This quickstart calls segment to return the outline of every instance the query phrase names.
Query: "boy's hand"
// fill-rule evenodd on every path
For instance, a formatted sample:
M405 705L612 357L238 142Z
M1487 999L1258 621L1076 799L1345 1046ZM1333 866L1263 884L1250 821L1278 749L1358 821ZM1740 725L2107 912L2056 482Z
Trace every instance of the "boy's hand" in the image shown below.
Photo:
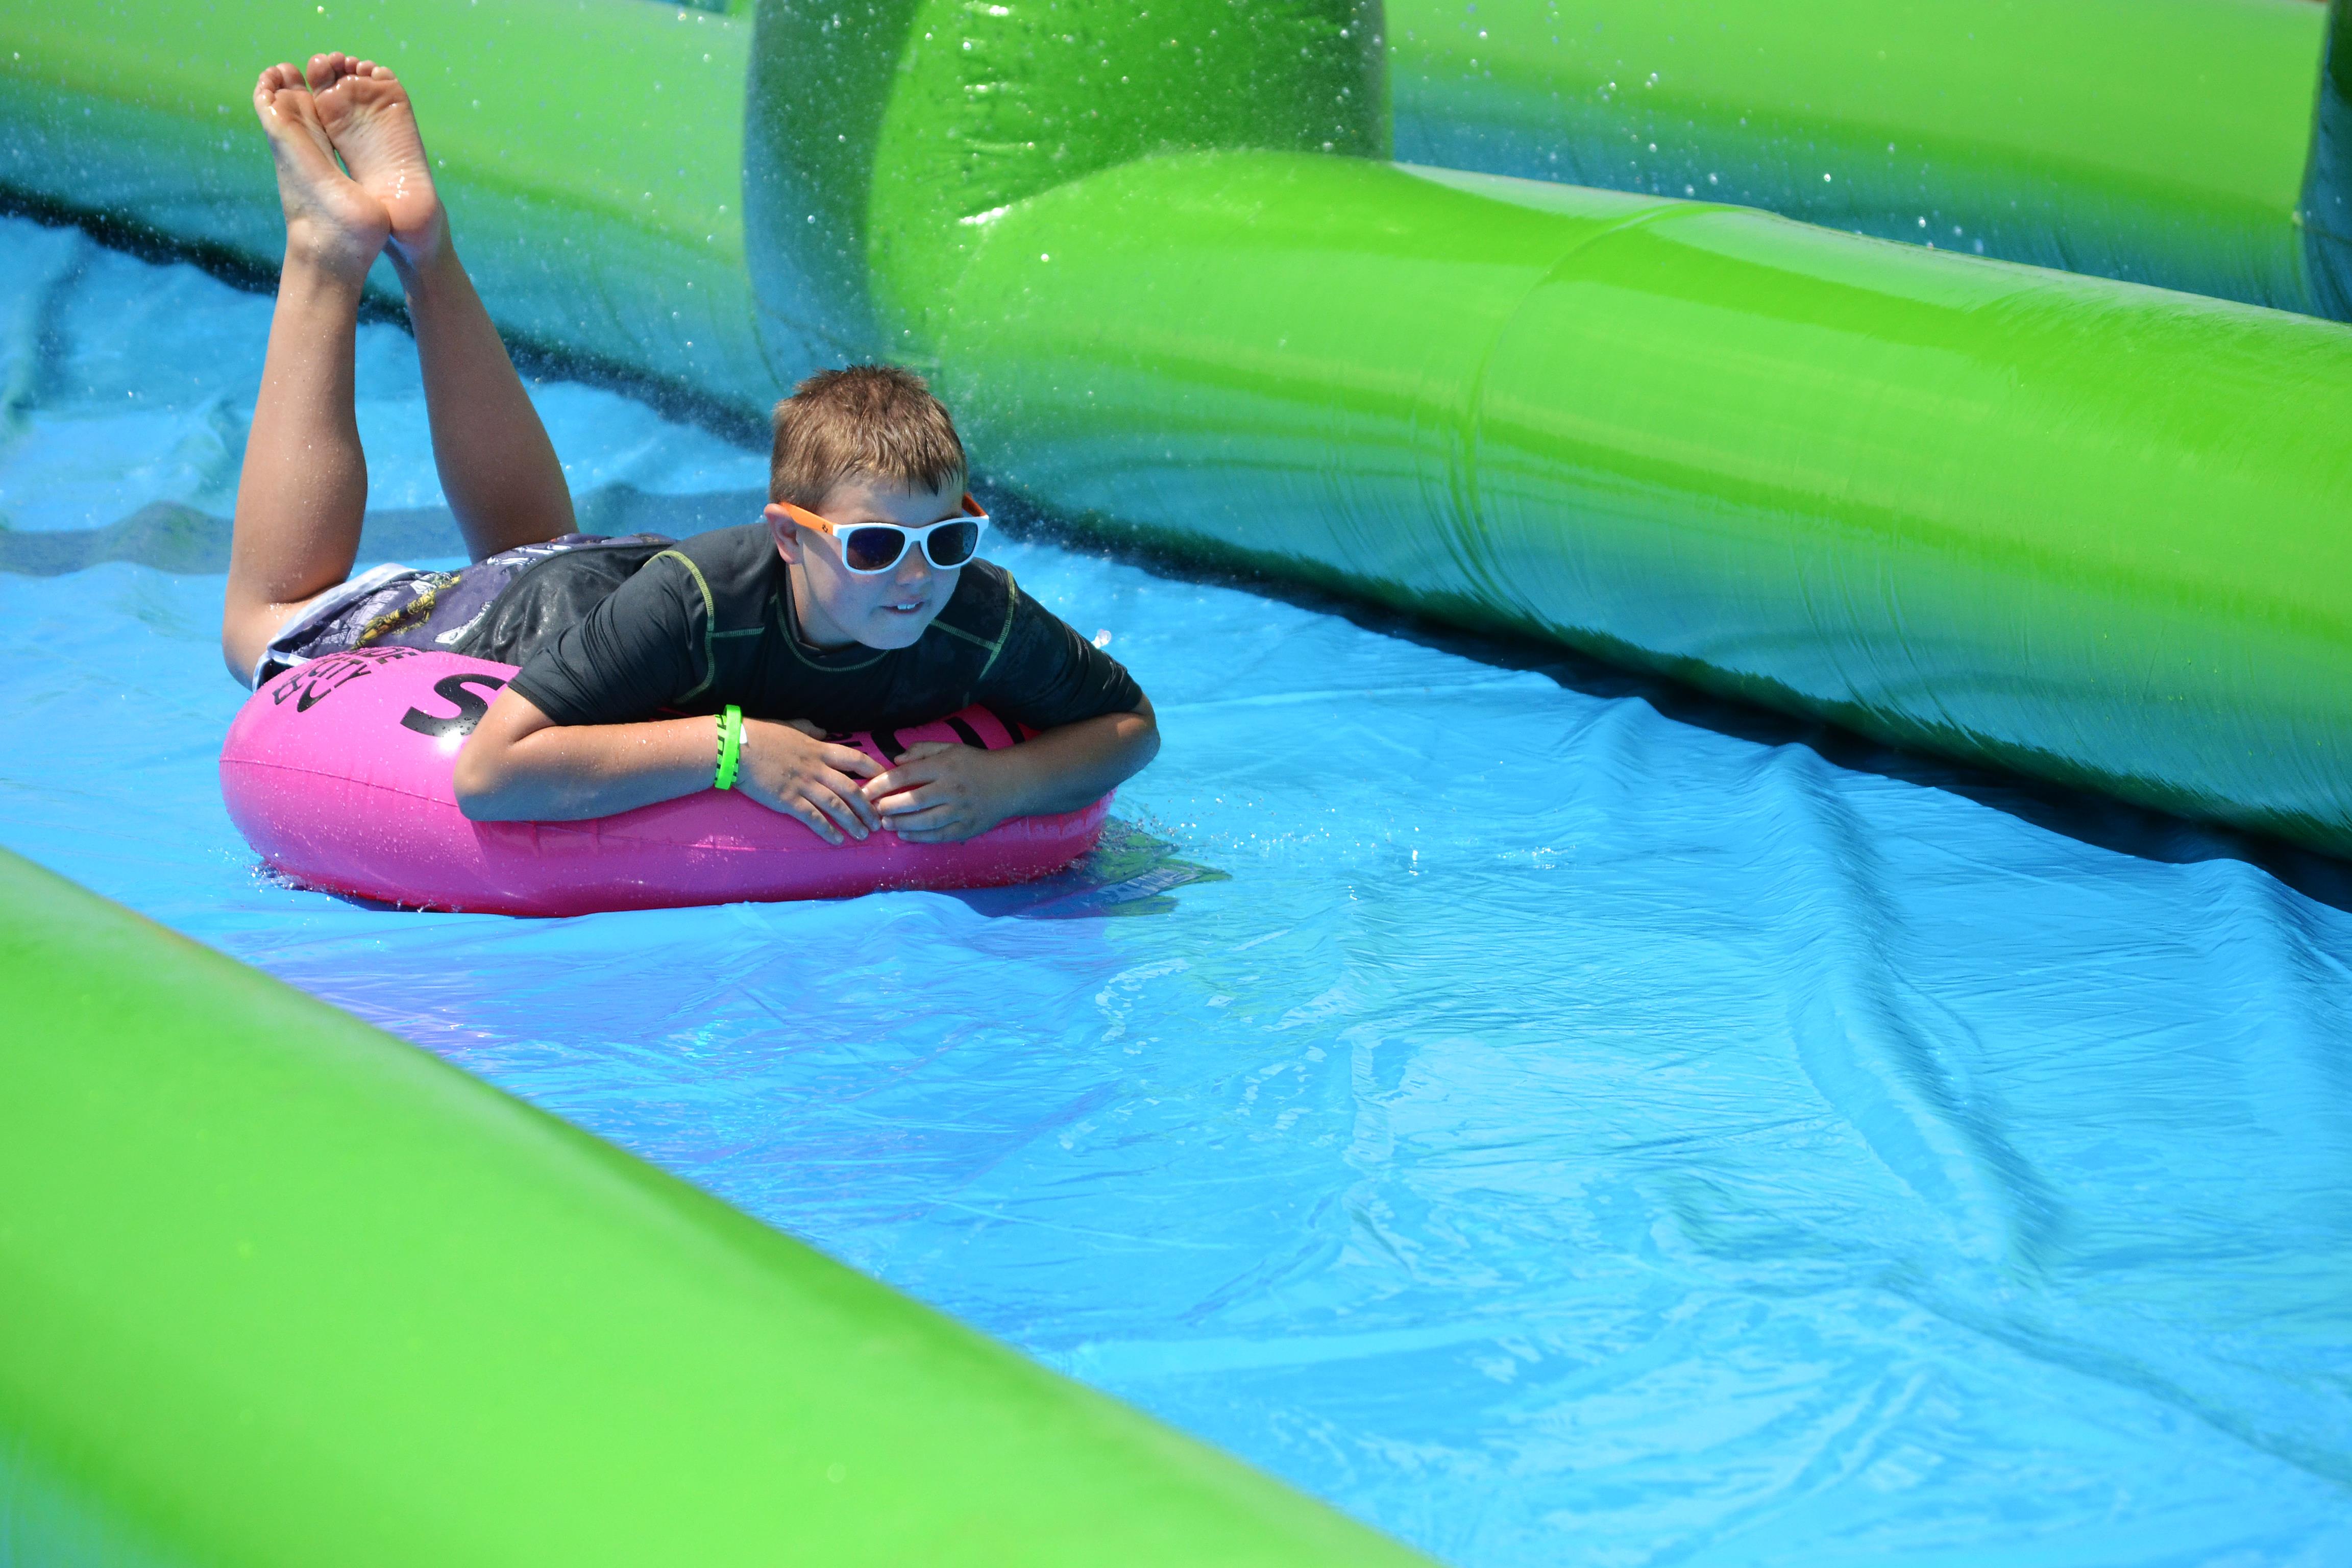
M877 763L856 748L824 742L813 726L748 720L744 721L738 789L761 805L801 820L831 844L842 844L845 834L863 841L882 820L860 784L883 772Z
M868 780L862 787L862 802L872 802L884 824L909 842L953 842L977 837L1018 812L1021 778L1004 752L992 752L959 743L929 742L910 745L890 770Z

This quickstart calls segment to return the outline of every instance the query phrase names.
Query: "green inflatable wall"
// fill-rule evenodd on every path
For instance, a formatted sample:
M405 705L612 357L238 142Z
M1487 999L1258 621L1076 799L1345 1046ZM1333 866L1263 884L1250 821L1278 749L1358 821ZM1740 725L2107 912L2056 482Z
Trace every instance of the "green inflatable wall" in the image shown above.
M835 12L774 0L760 12L747 177L772 191L824 190L825 203L754 203L752 255L783 254L803 236L837 264L769 288L773 312L808 311L803 341L930 367L997 482L1099 533L1329 585L1466 625L1538 635L1899 742L1972 757L2352 853L2352 543L2338 521L2352 493L2352 447L2315 436L2352 421L2352 333L2306 316L1879 242L1723 205L1392 166L1370 158L1387 127L1365 10L1339 0L1153 7L1147 26L1113 0L965 8L940 0L868 6L853 42L808 43ZM855 116L814 120L787 110L788 87L862 106ZM1150 70L1193 47L1202 68Z
M2352 213L2342 160L2315 144L2314 119L2329 14L2308 0L1388 0L1399 155L1413 161L1629 191L1743 203L1829 226L2341 318L2352 312ZM2340 119L2345 95L2330 84L2322 114Z
M373 1028L0 853L0 1561L35 1564L1404 1564L1423 1560L1257 1473L901 1298L713 1199Z

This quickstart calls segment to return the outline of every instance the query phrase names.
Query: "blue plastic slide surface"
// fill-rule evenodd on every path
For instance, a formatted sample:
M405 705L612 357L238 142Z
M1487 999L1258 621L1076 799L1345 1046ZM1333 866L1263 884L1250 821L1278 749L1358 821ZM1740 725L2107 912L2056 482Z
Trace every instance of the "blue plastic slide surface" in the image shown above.
M240 693L216 656L219 560L269 303L13 219L0 224L0 843L398 1032L1024 1348L1458 1563L2329 1563L2352 1557L2352 918L2351 877L2146 816L1886 755L1584 670L1516 669L1306 607L1025 543L994 551L1030 589L1131 665L1160 707L1166 750L1121 798L1122 846L1078 879L1017 896L915 896L532 921L385 911L283 887L261 872L221 811L213 763ZM748 519L763 460L601 390L551 382L537 393L592 524L688 530ZM368 553L422 562L449 551L408 341L363 328L361 416L378 505Z

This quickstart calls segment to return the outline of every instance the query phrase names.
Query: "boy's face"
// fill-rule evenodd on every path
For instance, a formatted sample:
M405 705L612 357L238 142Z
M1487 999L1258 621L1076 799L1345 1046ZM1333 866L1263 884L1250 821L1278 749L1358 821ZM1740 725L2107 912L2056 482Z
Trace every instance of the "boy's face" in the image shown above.
M840 647L855 643L879 649L905 648L917 641L954 593L961 569L934 569L921 547L909 546L893 568L877 574L853 574L844 564L839 540L795 522L781 507L771 504L764 511L781 557L790 565L794 610L803 634L819 647ZM961 489L912 492L864 477L839 481L814 510L844 531L863 523L891 523L916 529L961 514Z

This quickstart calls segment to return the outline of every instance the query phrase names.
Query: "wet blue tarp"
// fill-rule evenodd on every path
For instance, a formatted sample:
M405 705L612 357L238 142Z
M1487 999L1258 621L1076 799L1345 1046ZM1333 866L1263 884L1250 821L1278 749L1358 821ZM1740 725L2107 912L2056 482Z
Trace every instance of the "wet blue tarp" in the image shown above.
M2155 819L1871 752L1574 668L1532 669L1327 611L1031 543L997 550L1024 584L1129 663L1159 704L1166 750L1120 799L1127 856L1046 904L921 895L530 921L381 910L284 887L263 874L222 813L214 757L241 694L217 659L218 563L269 306L197 273L101 251L75 232L1 222L0 842L459 1062L887 1280L1459 1563L2336 1563L2352 1558L2352 927L2328 872ZM591 517L679 531L742 518L761 459L607 391L552 381L536 391ZM368 552L447 552L411 350L394 326L362 329L361 414L378 505ZM1185 861L1230 876L1175 887Z

